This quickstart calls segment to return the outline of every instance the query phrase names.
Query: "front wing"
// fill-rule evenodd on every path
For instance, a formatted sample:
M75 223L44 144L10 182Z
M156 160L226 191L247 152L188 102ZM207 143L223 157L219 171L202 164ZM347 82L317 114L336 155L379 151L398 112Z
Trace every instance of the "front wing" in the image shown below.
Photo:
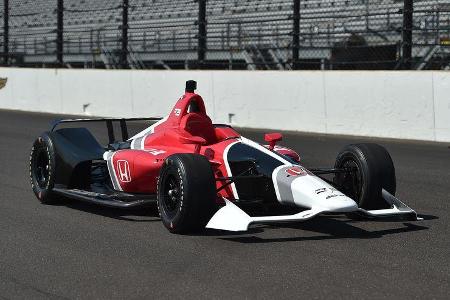
M273 216L251 217L236 205L227 199L224 198L225 206L218 210L208 223L206 228L233 231L247 231L250 225L261 223L270 223L293 222L305 221L323 213L342 213L342 211L335 211L328 209L317 207L312 208L293 215ZM393 217L407 217L413 220L423 220L418 217L416 212L394 196L385 190L383 188L382 195L384 200L392 207L388 209L370 210L365 210L361 208L357 208L353 211L345 211L348 212L357 212L363 215L374 218Z

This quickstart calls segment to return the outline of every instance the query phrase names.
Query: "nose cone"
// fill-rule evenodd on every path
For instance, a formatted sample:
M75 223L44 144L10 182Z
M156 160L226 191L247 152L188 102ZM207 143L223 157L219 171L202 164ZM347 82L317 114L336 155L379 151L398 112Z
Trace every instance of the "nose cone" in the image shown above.
M316 176L308 175L299 177L292 182L291 186L294 203L300 206L310 208L318 208L322 210L333 212L350 212L358 209L357 203L323 180Z
M354 211L358 209L357 203L354 200L344 195L342 196L336 197L332 200L331 201L327 201L322 207L323 207L330 211L337 212L350 212Z

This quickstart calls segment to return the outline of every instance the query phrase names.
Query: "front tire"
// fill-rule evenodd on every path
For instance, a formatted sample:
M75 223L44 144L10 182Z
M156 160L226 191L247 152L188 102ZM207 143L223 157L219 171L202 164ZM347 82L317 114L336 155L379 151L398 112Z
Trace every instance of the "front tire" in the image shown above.
M216 208L216 187L214 174L209 162L204 156L196 154L176 154L168 157L165 161L161 169L157 187L158 210L164 226L171 232L180 234L194 232L204 229L207 223L215 212Z
M50 136L46 132L36 139L33 145L30 156L29 172L32 190L40 202L44 204L54 204L58 198L53 194L53 190L55 179L55 150Z
M385 148L377 144L369 143L363 143L361 144L354 144L346 146L338 155L336 159L335 168L342 169L351 169L353 172L347 173L336 174L334 181L335 185L345 194L357 202L358 206L364 209L379 209L390 207L382 198L382 188L395 196L396 188L396 184L395 169L391 157Z

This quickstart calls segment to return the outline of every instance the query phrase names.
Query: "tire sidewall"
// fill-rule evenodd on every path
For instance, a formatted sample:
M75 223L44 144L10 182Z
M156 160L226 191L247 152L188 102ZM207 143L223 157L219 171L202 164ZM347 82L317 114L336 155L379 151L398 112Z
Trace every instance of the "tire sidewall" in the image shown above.
M179 160L175 157L170 157L166 159L166 160L161 170L157 185L158 187L157 193L158 203L158 210L163 223L169 230L175 230L178 228L178 224L182 222L184 218L185 210L185 204L186 180L183 170L183 166ZM165 181L169 175L176 176L180 183L180 190L181 196L180 202L177 207L177 210L174 215L170 215L166 210L165 205L162 200L164 196L164 187Z
M53 202L53 195L52 191L54 187L55 181L55 172L56 170L54 146L50 137L46 132L36 139L33 144L32 149L30 154L29 169L29 173L31 186L34 193L40 202L47 204ZM35 174L36 162L38 156L41 151L45 151L48 161L48 177L46 181L45 187L40 187L37 181L38 181Z
M161 169L158 179L157 190L158 208L160 216L164 225L170 232L182 234L195 232L203 230L210 219L217 209L216 198L217 197L215 180L213 171L209 161L203 155L197 154L184 153L171 155L165 161ZM164 198L167 188L164 186L167 176L175 174L177 176L182 196L175 214L167 213L165 209Z
M344 150L337 156L335 167L340 168L346 161L351 160L356 163L361 180L361 185L360 194L358 199L354 199L357 203L360 208L366 205L367 193L370 192L368 188L368 183L372 181L368 168L369 166L362 161L367 161L363 153L357 148L353 151Z
M361 179L359 190L359 196L349 195L357 202L359 207L366 209L381 209L390 207L382 197L382 189L386 190L393 195L395 195L396 184L395 173L395 169L391 157L385 148L377 144L369 143L363 143L361 144L354 144L346 146L339 154L336 159L335 168L342 168L346 160L351 160L357 165L358 169L357 173ZM338 178L344 175L336 175L335 180L338 189L342 188L341 183Z

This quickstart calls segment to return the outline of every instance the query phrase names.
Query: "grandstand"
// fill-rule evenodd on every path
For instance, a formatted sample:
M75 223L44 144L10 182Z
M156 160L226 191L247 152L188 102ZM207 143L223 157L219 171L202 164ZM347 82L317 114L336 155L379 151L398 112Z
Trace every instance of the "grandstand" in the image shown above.
M352 47L366 48L363 53L379 63L378 68L396 68L402 39L403 17L403 1L393 0L301 0L300 5L300 41L299 48L301 68L314 69L324 69L337 68L332 59L344 52L339 47L346 49L356 40L360 41ZM269 69L292 69L293 0L208 0L206 10L207 30L206 63L212 68ZM193 68L197 59L199 5L195 0L129 0L127 61L131 68ZM64 63L70 67L87 67L118 68L122 44L122 0L64 0ZM17 64L42 66L55 64L57 21L56 1L38 0L9 0L9 51L13 53ZM450 67L448 61L450 54L450 0L414 1L413 37L413 67L421 69Z

